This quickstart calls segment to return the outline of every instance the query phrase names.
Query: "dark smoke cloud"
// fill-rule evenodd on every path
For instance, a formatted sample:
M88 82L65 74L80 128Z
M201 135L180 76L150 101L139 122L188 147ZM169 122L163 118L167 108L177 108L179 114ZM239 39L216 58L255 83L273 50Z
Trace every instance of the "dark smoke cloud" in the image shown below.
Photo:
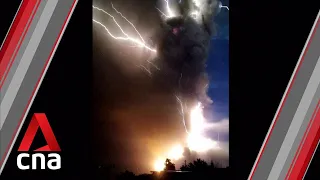
M160 75L166 75L171 77L165 79L171 79L176 89L186 97L192 97L195 99L199 99L203 101L203 103L210 103L210 99L206 95L208 80L205 70L209 44L211 33L211 29L207 30L203 27L206 25L199 24L191 18L178 17L168 20L166 25L163 29L164 34L159 43L159 61L162 62L162 66L163 72L160 72ZM178 33L174 34L173 31L178 27Z
M125 46L123 42L118 42L110 38L99 28L93 28L93 50L94 70L93 97L94 107L93 124L94 150L97 165L108 165L113 164L120 170L127 169L139 173L151 171L157 153L167 149L172 143L183 142L186 134L177 109L179 107L173 95L178 92L191 101L200 100L209 103L206 93L207 76L205 70L205 64L210 38L214 31L212 27L211 19L206 16L204 20L207 24L203 26L198 24L190 18L176 18L164 24L154 6L157 1L149 0L139 0L139 2L132 0L119 0L112 2L125 16L129 17L143 35L147 34L157 46L159 50L157 62L161 67L161 71L153 71L155 75L151 78L142 71L134 71L134 62L139 62L146 57L137 55L134 48ZM110 1L95 0L93 4L111 11ZM178 25L182 30L178 36L172 34L172 25ZM103 15L96 15L102 19ZM125 55L131 51L132 55ZM107 24L111 27L115 24Z

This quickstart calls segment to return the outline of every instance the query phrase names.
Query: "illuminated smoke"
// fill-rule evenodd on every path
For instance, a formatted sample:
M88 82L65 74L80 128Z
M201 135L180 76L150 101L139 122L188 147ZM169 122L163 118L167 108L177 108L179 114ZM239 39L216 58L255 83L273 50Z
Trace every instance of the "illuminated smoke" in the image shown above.
M160 15L167 17L165 18L169 18L170 17L163 12L157 7L154 7L162 14Z
M184 147L179 144L174 146L170 149L170 150L168 154L168 158L174 160L178 160L183 157Z
M176 95L176 99L180 106L180 113L183 125L185 129L186 135L184 142L180 142L170 148L167 152L162 155L155 161L154 168L157 171L162 171L165 167L165 159L168 158L174 161L176 161L183 158L184 149L181 144L187 147L192 151L200 153L215 149L220 149L218 142L212 140L204 135L204 131L208 128L208 124L207 124L203 114L203 108L200 102L190 111L190 116L187 121L189 122L190 127L189 131L186 125L186 110L183 103L182 99L177 96ZM111 4L113 10L118 14L129 24L133 27L135 31L139 38L135 38L131 36L120 26L115 17L106 11L93 5L93 9L101 12L107 15L112 18L114 23L122 34L122 36L117 36L111 33L107 26L101 22L93 18L93 22L103 27L110 37L114 39L128 42L132 43L136 45L135 47L141 47L146 49L149 51L156 53L158 51L147 44L140 33L132 22L131 22L120 12ZM207 7L201 4L200 0L194 0L196 7L191 9L193 10L189 12L189 16L194 17L192 18L197 19L201 16L199 16ZM166 13L162 12L159 8L155 7L161 14L167 18L171 18L176 16L170 6L169 0L164 0L165 4ZM142 65L137 65L151 76L152 73L149 68ZM148 60L147 62L158 70L161 70L155 64ZM229 10L228 6L224 6L220 3L218 8L225 8Z
M204 135L204 131L212 126L208 123L206 121L203 114L203 108L200 102L190 111L190 129L189 133L186 129L187 134L185 143L189 150L199 153L203 153L208 151L211 150L217 150L221 149L217 141L215 141L209 138ZM169 149L169 150L165 157L169 158L170 159L174 162L183 158L184 148L180 145L176 145ZM165 163L165 158L158 158L155 162L155 163L154 167L156 171L160 171L164 169L165 168L164 161ZM180 99L177 96L177 100L178 100L181 105L182 103ZM181 106L183 108L182 104Z
M182 97L175 96L179 106L179 113L181 116L181 120L186 132L185 140L181 143L191 151L198 153L204 153L208 152L212 150L220 150L221 148L218 142L207 137L206 138L205 132L207 129L212 128L212 124L208 123L205 118L203 112L203 107L200 102L194 107L190 110L185 108L184 103ZM216 10L215 6L219 8L217 11L223 8L230 9L226 6L222 6L221 2L212 2L212 4L208 4L208 2L203 0L192 0L191 6L186 15L194 19L197 25L206 23L211 22L210 17L211 19ZM168 1L165 1L166 13L157 8L161 15L167 18L171 18L175 16L172 12L172 8L170 8ZM176 162L182 158L184 150L181 147L181 151L176 151L181 153L180 157L177 152L175 156L169 156L166 152L158 157L166 157L170 159L174 162ZM155 163L156 165L159 161L163 163L160 165L164 165L165 158L159 158ZM174 147L168 148L168 152L173 151ZM180 82L182 78L182 73L179 80L179 89L180 87ZM160 167L165 168L162 166L157 166L159 171ZM189 113L189 117L185 117L187 113ZM207 88L208 84L206 84L204 88L205 89ZM203 20L205 15L206 20ZM185 125L188 124L189 128ZM203 57L199 57L198 59ZM163 159L161 161L159 159Z
M164 0L166 3L166 9L168 13L168 17L170 18L175 16L171 9L169 4L169 0Z

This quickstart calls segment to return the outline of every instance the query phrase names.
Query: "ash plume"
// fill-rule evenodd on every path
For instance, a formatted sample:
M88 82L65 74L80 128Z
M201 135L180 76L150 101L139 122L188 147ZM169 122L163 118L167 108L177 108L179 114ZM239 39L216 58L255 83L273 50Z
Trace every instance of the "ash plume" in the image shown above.
M145 51L115 42L97 29L93 30L94 85L93 96L94 107L93 124L94 145L97 164L114 164L120 170L127 169L140 173L149 171L152 166L151 160L155 157L156 153L178 141L182 141L185 137L185 131L179 120L181 116L177 110L178 105L173 95L179 94L184 100L193 104L199 101L205 104L212 104L211 99L206 95L209 81L205 68L211 36L215 33L213 17L217 10L218 0L204 1L206 8L200 16L200 22L188 15L189 9L195 9L193 1L186 1L180 6L179 15L164 21L155 9L156 0L140 0L139 3L133 0L121 0L112 2L117 9L132 20L142 34L146 35L148 40L153 43L157 50L157 56L153 57L155 64L160 70L152 68L152 79L142 71L136 71L136 64L146 61ZM107 9L112 1L94 0L95 4Z

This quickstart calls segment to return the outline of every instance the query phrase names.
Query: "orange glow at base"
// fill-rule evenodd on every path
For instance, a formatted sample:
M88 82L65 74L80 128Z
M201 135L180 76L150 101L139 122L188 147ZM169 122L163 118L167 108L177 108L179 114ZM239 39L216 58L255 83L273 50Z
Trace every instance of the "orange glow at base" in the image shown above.
M191 151L199 152L200 153L204 153L210 150L217 150L221 149L218 142L211 139L205 136L205 129L209 129L208 128L210 124L207 123L205 118L203 114L203 108L200 102L193 109L191 109L190 116L190 131L187 133L186 140L184 143ZM174 163L183 158L184 149L182 145L178 144L176 145L171 147L167 153L162 154L162 157L166 157L164 158L158 158L154 165L154 169L159 172L164 170L165 168L165 161L167 157L169 159Z
M160 158L156 160L154 166L155 171L158 171L159 172L164 170L165 168L165 160L161 158Z

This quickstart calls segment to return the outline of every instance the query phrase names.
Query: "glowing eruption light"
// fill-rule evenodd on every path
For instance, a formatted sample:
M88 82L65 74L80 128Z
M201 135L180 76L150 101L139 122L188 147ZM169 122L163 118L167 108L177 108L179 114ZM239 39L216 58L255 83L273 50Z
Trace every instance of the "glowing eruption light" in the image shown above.
M161 171L165 169L165 163L164 165L165 161L165 160L161 158L157 159L154 165L155 172L156 171Z
M204 129L206 129L207 125L203 116L203 113L201 103L198 103L198 104L191 112L190 118L191 130L187 138L187 144L190 150L198 152L203 152L207 151L211 149L218 149L219 147L217 142L205 137L203 134Z
M206 152L210 150L216 150L220 149L218 142L210 139L210 138L205 137L204 132L204 130L211 126L210 125L206 123L205 119L203 115L203 108L200 102L199 104L198 102L197 106L192 109L190 113L190 126L191 126L190 130L187 134L186 143L188 148L192 151L193 151L201 153ZM181 145L177 145L172 147L166 157L174 161L176 161L182 158L183 158L184 149ZM160 171L164 170L165 166L164 161L165 163L165 158L160 158L155 161L155 163L154 167L156 171ZM177 97L178 102L182 105L182 101L178 98Z
M174 146L170 149L170 150L166 156L168 158L171 160L175 161L180 159L184 156L183 155L184 150L182 145L178 144ZM166 158L159 158L155 161L154 166L155 171L161 171L165 169L165 162Z
M168 154L168 158L174 160L178 160L183 157L183 154L184 150L182 146L181 145L177 145L175 146L170 150Z

